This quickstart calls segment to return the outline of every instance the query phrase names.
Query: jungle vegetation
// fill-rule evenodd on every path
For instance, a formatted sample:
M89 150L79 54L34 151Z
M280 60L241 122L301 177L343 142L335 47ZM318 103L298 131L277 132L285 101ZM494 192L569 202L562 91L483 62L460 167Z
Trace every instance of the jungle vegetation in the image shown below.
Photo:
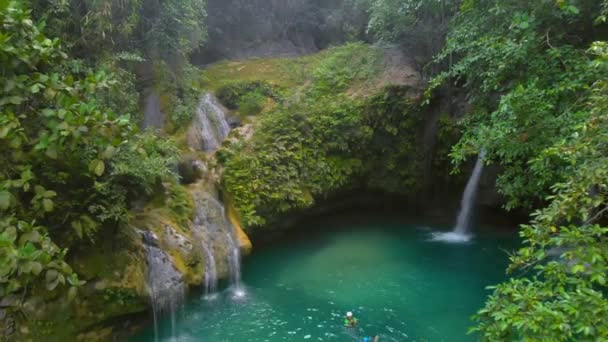
M248 116L260 115L252 140L227 143L217 157L225 169L222 181L248 228L256 229L278 215L311 205L319 198L344 187L363 174L371 187L415 190L419 168L412 128L425 114L426 109L445 89L465 92L469 110L464 117L447 128L454 171L483 149L487 152L486 163L501 166L496 188L506 199L505 210L524 209L531 213L530 222L519 229L524 246L511 256L510 281L497 285L476 318L473 330L484 340L560 341L608 339L607 271L608 267L608 84L607 1L576 0L502 1L464 0L352 0L331 10L356 10L338 22L322 21L335 31L336 41L365 40L381 46L393 44L412 54L423 69L427 88L424 99L412 102L405 88L390 88L366 97L352 97L352 91L374 77L380 58L378 47L354 42L303 60L307 86L294 88L294 78L273 84L252 79L240 84L216 85L189 62L189 57L209 39L205 0L121 1L89 1L85 0L29 1L0 0L0 296L3 310L18 310L25 297L52 291L67 291L72 299L83 283L65 260L71 249L96 243L102 232L112 232L129 223L134 200L150 197L178 179L174 169L180 149L169 135L178 135L189 123L202 87L212 87L228 105ZM139 128L142 92L151 84L162 96L167 115L165 132L142 132ZM310 16L297 23L296 29L318 28L321 16ZM297 2L306 13L324 8L313 0ZM264 110L266 101L274 102L272 110Z

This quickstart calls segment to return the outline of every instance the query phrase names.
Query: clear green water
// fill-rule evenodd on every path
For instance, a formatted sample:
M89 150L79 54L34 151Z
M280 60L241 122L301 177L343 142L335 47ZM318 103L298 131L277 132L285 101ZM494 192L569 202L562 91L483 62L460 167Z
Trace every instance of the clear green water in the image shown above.
M430 232L439 230L395 223L362 223L338 224L326 222L299 227L300 232L310 228L326 230L323 234L311 233L259 250L243 264L243 281L246 286L247 297L235 300L229 288L212 300L193 294L182 311L178 313L174 324L167 318L160 321L158 341L361 341L363 336L380 335L380 341L472 341L475 337L465 334L472 323L470 318L483 303L488 293L485 287L503 280L507 259L506 251L516 248L514 235L505 237L489 233L478 235L469 244L451 244L429 241ZM343 314L352 310L360 323L357 329L343 328ZM132 340L137 341L154 341L154 330L151 326Z

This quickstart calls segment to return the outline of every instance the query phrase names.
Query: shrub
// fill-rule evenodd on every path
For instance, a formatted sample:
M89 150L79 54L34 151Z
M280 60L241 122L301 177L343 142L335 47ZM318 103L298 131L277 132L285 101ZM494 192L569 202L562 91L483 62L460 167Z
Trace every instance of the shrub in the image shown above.
M278 96L273 88L273 86L267 82L261 81L248 81L246 82L237 82L226 85L220 88L217 93L217 96L221 103L229 109L234 110L240 109L242 103L246 106L249 106L253 103L260 103L259 98L265 98L270 97L278 100ZM250 94L257 94L253 96ZM252 109L250 107L246 109Z

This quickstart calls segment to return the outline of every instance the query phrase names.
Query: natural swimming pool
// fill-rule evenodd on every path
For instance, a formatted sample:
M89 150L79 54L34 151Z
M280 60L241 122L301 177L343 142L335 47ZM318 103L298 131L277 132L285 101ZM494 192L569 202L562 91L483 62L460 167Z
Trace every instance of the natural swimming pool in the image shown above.
M507 253L518 245L513 234L479 233L468 243L449 244L430 240L431 233L448 227L428 227L418 224L356 220L310 221L297 227L297 237L261 248L243 262L243 280L247 295L236 299L231 289L225 289L212 298L199 294L191 294L183 309L178 312L174 322L168 318L160 320L158 341L360 341L365 336L379 335L381 341L470 341L475 339L466 332L473 323L470 318L483 304L489 292L486 287L504 280L508 258ZM343 316L348 311L353 311L359 322L357 329L343 328ZM133 341L155 341L153 326L134 337Z

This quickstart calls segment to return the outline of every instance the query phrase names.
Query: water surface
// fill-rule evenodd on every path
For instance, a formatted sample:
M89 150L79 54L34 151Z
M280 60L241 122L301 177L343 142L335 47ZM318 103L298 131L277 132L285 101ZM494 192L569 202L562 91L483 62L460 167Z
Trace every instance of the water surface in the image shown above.
M360 341L363 336L379 335L381 341L473 341L474 337L466 334L468 328L473 324L470 318L482 305L488 293L485 287L502 281L507 263L506 251L515 249L515 237L490 233L478 234L468 243L446 243L430 241L431 233L441 228L399 223L358 223L310 222L297 228L302 234L296 238L257 251L243 263L243 280L247 295L235 299L232 290L226 289L212 299L199 294L193 294L173 324L169 318L160 321L158 341ZM360 323L357 329L343 328L343 317L346 311L353 311ZM154 341L154 329L150 327L135 338L134 341Z

